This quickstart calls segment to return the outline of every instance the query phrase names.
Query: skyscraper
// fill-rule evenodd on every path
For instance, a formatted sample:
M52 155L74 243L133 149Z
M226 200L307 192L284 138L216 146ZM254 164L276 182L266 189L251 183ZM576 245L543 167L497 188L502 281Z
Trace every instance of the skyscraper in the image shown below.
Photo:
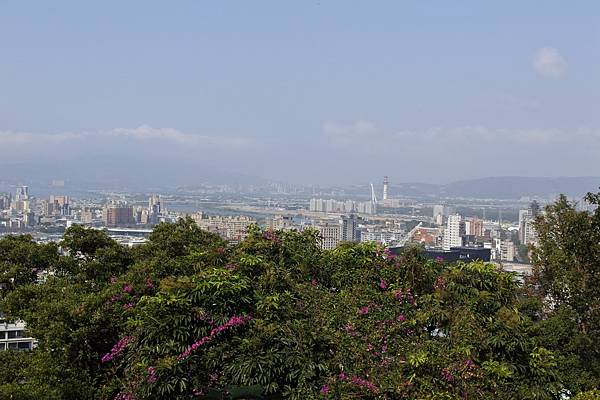
M361 218L353 214L349 216L344 216L340 219L341 233L341 240L355 242L360 241L360 233L358 229L359 222Z
M448 217L446 229L444 232L443 245L443 249L449 250L453 247L458 247L462 246L461 227L462 224L462 230L464 230L464 225L462 222L462 218L459 214L449 215Z

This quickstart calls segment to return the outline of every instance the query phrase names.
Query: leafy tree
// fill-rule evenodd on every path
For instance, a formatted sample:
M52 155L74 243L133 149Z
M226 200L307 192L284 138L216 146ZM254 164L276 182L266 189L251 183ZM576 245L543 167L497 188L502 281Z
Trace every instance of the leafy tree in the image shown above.
M531 282L534 291L543 299L542 304L546 306L540 310L540 315L546 320L540 326L552 326L551 330L545 331L556 347L560 346L566 350L562 370L564 380L572 391L597 387L600 374L600 208L600 194L589 193L586 198L589 203L596 206L595 212L577 211L574 203L569 202L565 196L560 196L557 202L547 207L544 213L538 217L535 225L539 240L533 251L534 276Z
M0 239L0 289L13 289L21 285L34 282L37 278L37 273L52 268L58 260L57 246L54 244L37 245L29 235L21 236L7 236Z

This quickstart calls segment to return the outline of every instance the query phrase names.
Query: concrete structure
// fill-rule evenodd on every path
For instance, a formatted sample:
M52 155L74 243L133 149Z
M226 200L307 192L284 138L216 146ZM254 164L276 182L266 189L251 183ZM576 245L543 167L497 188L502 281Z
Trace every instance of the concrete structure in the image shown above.
M25 329L25 322L19 321L13 323L6 321L0 312L0 351L11 350L21 351L30 350L35 346L35 339L29 336L29 335Z
M249 226L256 223L256 220L246 216L209 216L202 212L192 215L192 218L200 228L217 234L223 238L232 242L239 242L247 236Z
M389 181L388 176L385 176L383 182L383 194L382 198L384 201L388 199L389 189Z
M360 221L363 219L353 214L347 216L342 216L339 222L341 231L341 241L357 242L361 240L360 233L358 229Z
M341 234L341 228L340 224L334 221L319 221L313 227L318 230L319 234L320 241L320 245L323 250L330 250L336 248L339 243L340 243L342 235Z
M278 215L271 218L266 219L266 228L272 230L291 230L296 228L295 223L294 225L293 217L289 216Z
M340 201L332 199L327 200L318 198L312 198L309 203L309 211L315 212L332 213L352 213L371 214L375 214L377 210L376 204L371 201L365 202L356 202L352 200Z
M539 204L535 201L533 201L528 209L519 211L519 239L521 243L526 245L533 244L537 243L537 233L534 226L535 220L540 212L540 208Z
M104 221L106 226L110 227L131 225L136 223L134 216L132 207L117 205L109 205L104 208Z
M444 250L449 250L453 247L458 247L462 246L462 235L464 235L464 224L462 218L459 214L449 215L446 228L444 232L443 247Z

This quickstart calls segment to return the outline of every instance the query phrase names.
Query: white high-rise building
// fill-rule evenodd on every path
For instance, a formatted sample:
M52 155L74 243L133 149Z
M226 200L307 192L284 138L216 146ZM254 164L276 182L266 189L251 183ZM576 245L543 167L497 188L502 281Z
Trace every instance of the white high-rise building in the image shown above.
M341 240L342 232L341 225L334 221L324 221L313 225L319 231L320 245L323 250L330 250L336 248Z
M448 217L446 229L444 232L443 245L443 250L449 250L453 247L458 247L462 246L461 227L462 218L460 214L449 215Z

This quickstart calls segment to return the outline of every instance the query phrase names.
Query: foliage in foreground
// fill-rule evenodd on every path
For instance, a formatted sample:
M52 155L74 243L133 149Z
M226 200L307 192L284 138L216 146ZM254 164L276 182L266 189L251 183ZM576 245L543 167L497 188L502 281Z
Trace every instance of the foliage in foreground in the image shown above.
M55 245L37 245L28 237L0 239L0 282L9 283L2 292L2 309L9 317L25 319L32 335L40 341L36 350L24 353L0 352L0 399L231 399L235 398L296 399L559 399L569 392L581 399L596 398L600 384L597 301L600 233L600 214L579 213L563 198L539 220L540 244L532 253L536 266L535 278L521 288L514 276L482 263L448 265L424 259L418 248L406 249L399 257L374 244L344 244L332 251L320 251L314 232L273 232L256 229L240 245L230 246L214 235L201 230L189 219L157 226L148 243L135 249L123 248L100 232L73 226L60 244L67 255L58 255ZM43 284L35 284L36 268L52 272Z

